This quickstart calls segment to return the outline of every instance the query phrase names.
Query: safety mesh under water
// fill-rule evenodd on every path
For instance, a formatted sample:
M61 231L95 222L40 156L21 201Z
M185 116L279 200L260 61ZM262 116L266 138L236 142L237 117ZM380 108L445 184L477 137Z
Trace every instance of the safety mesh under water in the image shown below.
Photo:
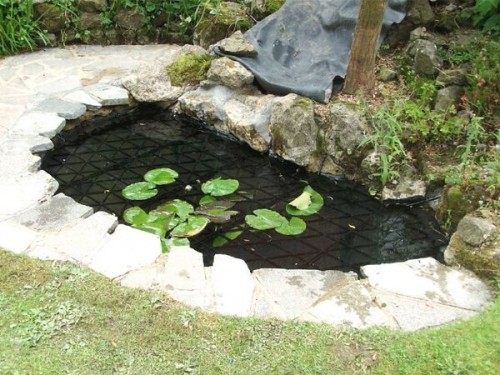
M93 135L84 137L74 142L68 142L70 133L61 134L60 145L43 157L43 168L60 182L60 191L81 203L121 217L125 209L137 204L150 211L160 203L174 199L183 199L196 206L203 195L199 183L218 176L238 179L241 199L234 208L241 212L226 224L210 224L207 231L191 239L191 246L204 254L205 264L210 265L215 254L226 254L245 260L251 270L261 268L273 268L357 271L361 265L400 261L428 256L440 258L440 249L446 242L429 210L417 207L394 206L386 207L368 194L364 188L351 182L308 173L293 164L255 152L245 145L217 135L211 130L198 124L177 120L166 114L135 121L126 121ZM244 223L244 216L259 208L269 208L283 213L286 204L302 192L305 180L324 197L325 204L319 213L304 218L308 229L300 236L285 236L272 231L253 231L248 229L238 238L217 249L212 247L212 241L217 235ZM121 196L121 190L130 183L140 181L149 169L167 167L176 170L180 176L175 184L160 187L160 193L150 201L130 202Z

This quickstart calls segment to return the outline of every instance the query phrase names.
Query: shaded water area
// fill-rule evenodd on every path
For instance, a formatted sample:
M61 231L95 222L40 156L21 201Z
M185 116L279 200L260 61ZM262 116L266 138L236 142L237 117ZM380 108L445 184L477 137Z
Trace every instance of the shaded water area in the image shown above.
M201 234L191 239L191 246L204 253L205 264L210 266L215 253L226 254L245 260L251 270L265 268L307 269L357 271L361 265L400 261L427 256L440 258L440 250L447 240L440 232L431 211L422 207L385 206L370 196L364 188L351 182L308 173L291 163L255 152L246 145L218 135L212 130L202 125L173 118L171 114L163 113L133 120L124 119L89 136L78 137L83 128L61 134L54 150L46 154L43 160L43 168L60 182L60 191L80 202L93 208L115 214L120 218L126 208L138 205L147 211L164 202L174 199L183 199L196 206L203 195L199 184L217 176L236 179L240 182L239 199L234 209L242 212L226 224L212 224ZM307 229L301 236L285 236L272 231L257 231L245 230L241 236L220 248L214 249L211 244L216 236L244 223L244 216L259 208L274 209L285 215L285 205L302 192L305 180L324 197L325 204L318 214L306 217ZM131 202L121 197L121 190L130 183L141 181L146 171L160 167L170 167L180 173L176 183L159 187L159 195L147 201Z

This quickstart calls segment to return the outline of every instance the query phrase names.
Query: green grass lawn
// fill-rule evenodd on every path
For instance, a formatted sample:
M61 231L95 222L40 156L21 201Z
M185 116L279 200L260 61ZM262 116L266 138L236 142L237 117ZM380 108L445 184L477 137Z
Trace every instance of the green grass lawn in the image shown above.
M359 374L368 373L393 374L496 374L500 368L499 300L484 314L466 322L410 334L381 329L361 331L336 329L328 326L312 324L223 317L186 308L158 293L125 289L97 274L74 265L38 261L0 251L0 374L252 374Z

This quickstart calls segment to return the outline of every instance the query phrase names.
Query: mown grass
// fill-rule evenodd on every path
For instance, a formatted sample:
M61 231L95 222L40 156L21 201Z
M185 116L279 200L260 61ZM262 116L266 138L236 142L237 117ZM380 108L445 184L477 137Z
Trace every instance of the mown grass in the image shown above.
M321 325L223 317L186 308L157 293L125 289L99 275L74 265L38 261L0 251L0 374L303 374L494 374L500 366L500 344L498 336L500 305L498 301L486 313L472 320L442 328L407 334L378 329L363 331L341 330Z

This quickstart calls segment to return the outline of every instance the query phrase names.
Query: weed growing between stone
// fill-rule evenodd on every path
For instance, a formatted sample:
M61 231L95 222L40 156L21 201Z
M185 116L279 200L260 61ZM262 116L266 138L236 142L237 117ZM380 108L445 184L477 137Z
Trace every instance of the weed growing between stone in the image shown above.
M237 192L240 183L234 179L224 179L217 177L201 184L201 190L205 195L199 200L199 205L196 209L188 202L178 199L162 203L148 213L141 208L136 206L127 209L123 215L124 221L138 229L158 235L161 240L163 252L167 252L174 246L190 246L189 238L197 235L203 231L209 223L220 224L229 222L240 211L230 210L242 198ZM238 226L216 237L211 245L215 248L220 247L240 236L245 229L258 230L274 230L281 235L301 235L306 229L306 223L298 216L307 216L315 214L323 207L324 201L321 195L314 190L310 186L306 186L302 194L287 204L286 209L287 213L293 217L289 220L278 212L268 209L257 209L253 211L253 215L245 215L245 225ZM158 186L173 184L179 176L177 172L169 168L159 168L148 171L144 176L144 181L130 184L122 190L122 195L127 199L135 201L146 200L152 198L158 194ZM185 189L191 190L193 186L186 186Z

